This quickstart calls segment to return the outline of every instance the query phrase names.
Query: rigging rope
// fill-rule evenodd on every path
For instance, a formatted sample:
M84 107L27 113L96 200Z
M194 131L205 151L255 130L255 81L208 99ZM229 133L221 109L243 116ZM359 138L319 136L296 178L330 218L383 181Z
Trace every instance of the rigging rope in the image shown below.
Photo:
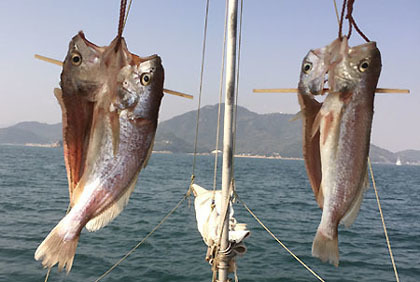
M393 268L396 279L397 282L399 282L399 277L394 259L391 247L390 241L388 235L386 226L381 206L375 181L372 167L371 162L369 156L368 158L368 162L370 173L375 194L381 219L388 248Z
M202 90L203 80L204 68L205 56L206 42L207 34L208 18L209 4L209 0L206 1L205 20L203 36L202 54L201 63L200 83L199 88L199 96L197 108L196 123L195 135L194 148L193 162L192 169L192 175L195 175L196 159L197 152L198 134L199 125L200 111L201 104Z
M280 241L264 224L252 211L239 196L236 192L235 190L234 192L235 198L240 202L241 202L244 207L254 218L277 242L294 258L311 273L319 280L325 282L325 280L324 280L300 259L289 249L287 248L285 244Z
M338 12L337 3L336 5L336 0L333 0L335 12L336 14L338 24L340 24L340 20Z
M51 268L48 268L48 269L44 282L47 282L48 281L51 270Z
M175 212L185 199L189 197L191 193L191 184L188 190L185 194L184 196L177 204L149 233L135 246L129 251L119 260L111 267L104 273L98 278L94 281L96 282L99 281L105 277L112 271L120 264L138 248L158 229L159 229L164 222Z

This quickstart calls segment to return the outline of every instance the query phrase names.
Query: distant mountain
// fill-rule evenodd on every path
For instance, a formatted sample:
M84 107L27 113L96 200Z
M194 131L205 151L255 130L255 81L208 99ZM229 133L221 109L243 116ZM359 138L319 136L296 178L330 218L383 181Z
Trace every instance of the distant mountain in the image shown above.
M302 157L302 139L301 141L302 124L300 120L294 121L290 121L295 115L277 113L267 114L259 114L252 112L245 108L238 106L237 125L236 153L240 154L265 155L267 156L278 155L285 157ZM180 115L159 124L154 149L156 150L191 153L194 149L195 127L195 123L197 111L192 111ZM217 116L218 108L217 104L212 106L206 106L200 109L200 115L198 141L198 152L203 153L208 153L215 149ZM387 163L395 163L400 156L402 163L413 163L420 164L420 151L410 150L394 153L379 147L372 144L370 150L370 157L372 162ZM221 128L219 148L222 149L223 130ZM223 114L220 121L223 125ZM222 114L224 111L224 105L222 105Z
M420 157L420 151L418 150L406 150L395 153L395 154L400 160L402 163L403 164L414 164L419 163Z
M51 125L43 123L35 122L22 122L10 127L0 129L0 144L18 144L35 143L40 144L53 143L62 139L61 128L61 123Z
M236 153L243 153L263 155L268 155L279 154L286 157L301 157L301 121L289 122L293 115L275 113L261 115L250 111L243 107L238 107L237 122ZM185 141L184 145L189 144L184 152L193 152L193 148L195 135L195 129L196 111L191 111L163 122L159 124L156 140L159 143L155 144L155 150L169 150L162 141L169 132L177 138ZM198 140L198 152L210 152L215 149L218 105L206 106L200 109L200 116ZM223 127L221 127L219 148L222 148ZM221 120L221 125L223 125L224 120L222 115ZM166 144L171 144L170 139L168 139ZM224 105L222 105L222 113L224 112Z
M265 114L258 114L238 105L237 122L236 153L243 154L290 157L302 157L302 142L301 138L302 124L300 120L290 121L295 115L277 113ZM176 153L190 153L194 151L194 146L197 111L190 111L163 122L159 123L155 141L154 150L161 151L168 151ZM0 144L24 144L28 143L49 144L61 140L62 132L61 123L51 125L37 122L22 122L10 127L0 129ZM201 153L211 153L215 148L218 105L204 107L200 109L200 118L197 151ZM407 163L420 164L420 150L408 150L395 153L371 144L370 157L372 162L389 163L395 163L399 157L403 164ZM222 149L223 129L221 125L219 149ZM220 120L223 126L223 113ZM222 114L224 111L224 105L222 105Z

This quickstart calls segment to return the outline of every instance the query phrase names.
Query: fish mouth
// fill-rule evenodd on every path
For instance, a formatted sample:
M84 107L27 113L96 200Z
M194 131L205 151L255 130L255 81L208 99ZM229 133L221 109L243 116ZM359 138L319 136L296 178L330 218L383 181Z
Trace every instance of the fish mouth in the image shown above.
M333 79L329 79L330 71L333 69L346 57L348 57L349 53L350 53L351 49L348 44L348 39L345 35L342 39L337 39L331 43L330 47L326 56L326 61L327 67L326 71L324 75L324 86L328 89L329 89L331 85L330 85ZM322 91L322 95L323 94L327 93ZM335 73L334 76L336 75Z

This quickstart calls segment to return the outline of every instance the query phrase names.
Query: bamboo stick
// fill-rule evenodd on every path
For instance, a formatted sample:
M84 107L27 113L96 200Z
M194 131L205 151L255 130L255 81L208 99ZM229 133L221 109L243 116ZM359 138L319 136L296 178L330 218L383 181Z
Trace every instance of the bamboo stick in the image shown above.
M193 96L191 95L176 91L168 89L165 89L164 87L163 91L168 94L174 95L182 97L189 99L193 99Z
M272 89L253 89L254 94L255 93L297 93L299 89L293 88L276 88ZM409 89L402 89L382 88L377 88L375 92L378 93L388 93L403 94L407 94L411 93ZM323 90L323 94L329 91L329 89L325 88Z
M55 64L59 66L63 66L63 62L58 60L43 56L36 54L33 56L37 59L50 63ZM191 99L193 99L193 96L188 94L164 88L163 91L168 94L169 94L186 98Z
M45 61L50 63L55 64L59 66L63 66L63 62L55 59L50 58L36 54L33 56L37 59Z

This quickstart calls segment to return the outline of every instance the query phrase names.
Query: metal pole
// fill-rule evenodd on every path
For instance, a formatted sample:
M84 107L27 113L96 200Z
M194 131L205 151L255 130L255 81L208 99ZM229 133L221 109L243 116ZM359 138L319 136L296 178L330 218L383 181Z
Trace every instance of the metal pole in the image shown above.
M229 207L229 188L232 180L233 136L233 120L235 93L236 54L237 32L237 22L238 0L229 0L228 5L227 38L227 49L225 93L224 131L223 146L223 157L222 180L222 211L227 211ZM228 215L224 218L223 229L221 234L220 259L218 267L218 282L226 282L228 279L229 258L223 253L229 248L229 219Z

